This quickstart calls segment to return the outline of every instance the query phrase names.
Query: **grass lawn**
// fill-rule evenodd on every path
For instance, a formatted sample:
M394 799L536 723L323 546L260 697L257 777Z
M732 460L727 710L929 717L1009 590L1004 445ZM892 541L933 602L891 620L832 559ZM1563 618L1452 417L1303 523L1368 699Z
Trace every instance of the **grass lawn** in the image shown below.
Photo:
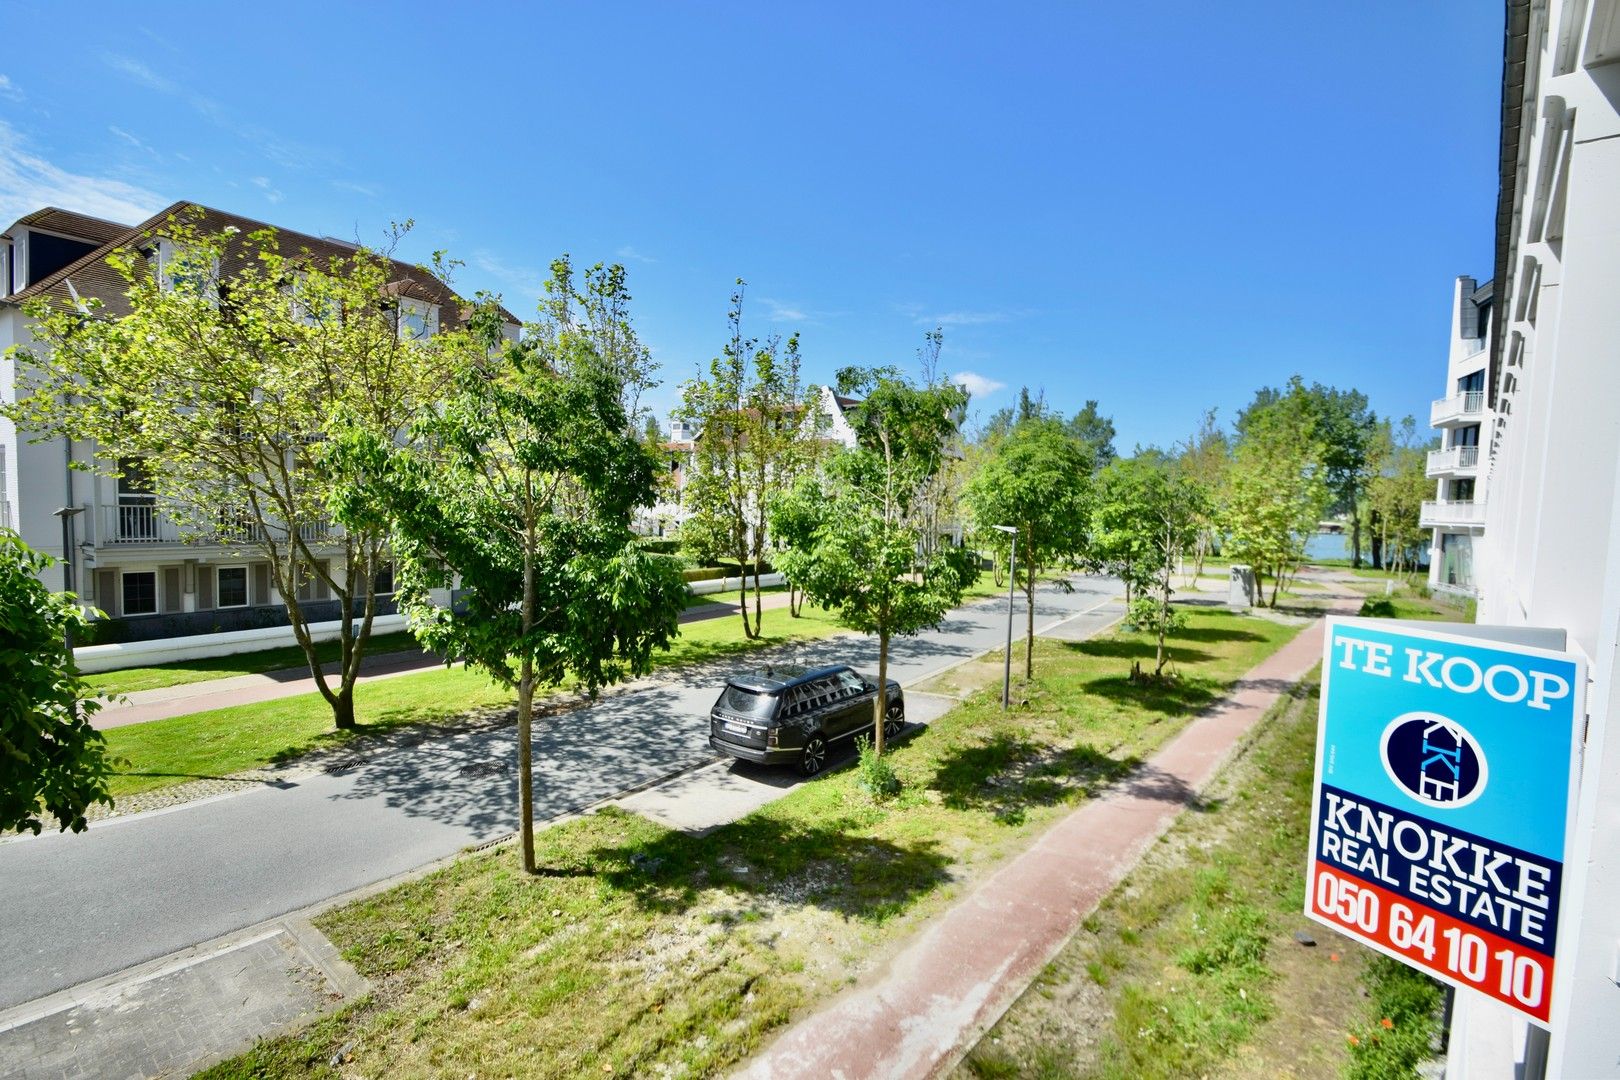
M899 796L878 803L862 791L852 770L827 774L734 824L694 837L614 809L545 830L537 837L542 873L524 876L510 847L468 856L416 881L317 918L317 924L373 984L372 995L294 1036L272 1040L201 1075L212 1077L480 1075L546 1077L707 1076L726 1070L797 1014L882 963L887 949L1063 813L1129 769L1295 633L1295 628L1220 611L1199 611L1176 646L1179 680L1144 687L1128 682L1129 662L1152 654L1146 636L1116 633L1085 643L1039 641L1036 682L1022 689L1027 707L1002 714L996 686L982 689L888 755L904 786Z
M127 761L111 778L110 790L114 798L205 777L218 776L292 759L305 753L408 724L450 722L475 710L514 702L516 695L495 685L480 672L443 668L360 684L356 689L356 713L361 727L348 732L335 732L327 703L315 693L114 728L104 732L110 753ZM801 619L792 619L784 608L763 612L764 638L754 641L744 640L739 618L719 618L686 624L671 651L654 656L658 667L705 662L789 641L819 638L839 631L835 619L824 610L806 605Z
M1439 989L1432 981L1302 916L1319 693L1317 674L1274 707L1239 760L1221 776L1202 806L1184 816L1105 902L956 1071L957 1078L1043 1077L1156 1078L1184 1076L1395 1079L1414 1076L1436 1030ZM1318 944L1304 948L1292 936L1304 929Z
M220 657L205 658L85 675L85 682L97 693L119 694L241 675L291 669L307 669L307 659L301 647L293 645ZM415 639L409 632L401 631L373 636L367 646L367 655L419 649ZM336 640L317 644L317 653L323 664L340 659L340 644Z

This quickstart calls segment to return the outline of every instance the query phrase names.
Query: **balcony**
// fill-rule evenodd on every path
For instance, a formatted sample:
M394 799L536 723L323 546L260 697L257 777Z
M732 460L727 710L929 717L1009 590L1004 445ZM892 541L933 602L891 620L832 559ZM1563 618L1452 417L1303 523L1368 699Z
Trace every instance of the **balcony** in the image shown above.
M4 528L15 529L16 527L12 520L10 504L7 500L0 499L0 528Z
M1479 448L1475 446L1458 446L1452 448L1430 451L1427 457L1426 475L1430 478L1436 478L1444 476L1471 476L1477 473L1479 461Z
M1469 391L1433 401L1431 408L1430 427L1438 427L1466 423L1479 423L1484 411L1484 391Z
M1420 515L1420 528L1453 527L1478 527L1484 524L1485 504L1471 501L1442 502L1434 501L1423 501Z
M249 517L221 511L218 518L214 536L208 539L183 539L177 526L158 509L154 500L122 499L117 504L101 506L100 539L102 545L147 545L196 543L232 547L258 543L264 538L265 528ZM328 521L320 521L299 526L299 535L306 543L315 544L333 540L341 535L341 528ZM285 528L274 528L273 539L284 541L288 532Z

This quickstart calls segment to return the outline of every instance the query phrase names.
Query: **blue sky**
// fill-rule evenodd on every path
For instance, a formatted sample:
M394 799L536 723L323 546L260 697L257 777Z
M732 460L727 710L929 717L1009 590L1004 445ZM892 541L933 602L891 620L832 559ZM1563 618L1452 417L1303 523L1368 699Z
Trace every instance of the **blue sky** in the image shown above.
M1257 387L1292 375L1365 390L1381 414L1421 416L1442 390L1452 278L1490 275L1502 20L1499 5L1448 0L1356 4L625 4L609 5L109 4L0 1L0 218L50 203L125 218L187 198L304 231L377 241L391 220L415 218L409 257L442 248L465 262L457 287L495 289L525 315L553 255L626 263L638 327L664 368L657 406L722 346L733 279L747 278L750 332L800 332L810 378L851 363L912 365L926 328L944 327L943 368L972 375L981 414L1006 403L1026 383L1066 412L1095 397L1118 424L1121 448L1182 440L1211 405L1228 421Z

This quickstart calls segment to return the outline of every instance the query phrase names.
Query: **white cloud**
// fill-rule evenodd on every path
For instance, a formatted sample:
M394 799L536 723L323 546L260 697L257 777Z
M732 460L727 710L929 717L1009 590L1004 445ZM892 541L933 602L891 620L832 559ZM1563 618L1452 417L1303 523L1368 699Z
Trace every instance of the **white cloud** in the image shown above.
M811 313L805 310L801 306L782 302L766 297L759 297L757 301L766 307L766 315L771 321L790 322L810 321L813 317Z
M0 72L0 98L16 101L22 100L23 95L20 89L4 74Z
M263 176L250 177L251 183L263 190L268 201L273 204L279 204L284 197L282 192L274 187L270 179Z
M1006 384L989 378L970 371L962 371L949 376L950 381L965 388L974 399L982 399L1000 390L1005 389Z
M332 180L331 185L336 189L361 195L370 198L374 198L379 194L378 189L372 186L348 180Z
M109 125L108 131L133 147L151 152L151 148L135 135L116 126Z
M505 297L517 296L522 303L537 300L543 293L548 272L532 267L514 264L487 250L474 251L468 261L469 266L495 279L505 288Z
M1008 313L999 311L951 311L929 316L920 316L917 320L920 325L957 326L980 325L1005 321L1010 317Z
M172 201L146 189L117 179L73 173L27 151L23 137L0 119L0 222L8 224L25 214L52 205L128 224L135 224L151 216Z
M630 245L624 245L617 250L616 255L620 259L650 264L656 262L657 260L638 251Z
M150 90L183 100L197 113L216 126L254 145L270 160L286 168L305 169L321 163L330 163L334 158L334 154L294 142L256 124L242 122L234 118L226 108L213 98L194 92L175 80L155 71L140 61L130 57L110 53L103 56L104 62L115 71Z

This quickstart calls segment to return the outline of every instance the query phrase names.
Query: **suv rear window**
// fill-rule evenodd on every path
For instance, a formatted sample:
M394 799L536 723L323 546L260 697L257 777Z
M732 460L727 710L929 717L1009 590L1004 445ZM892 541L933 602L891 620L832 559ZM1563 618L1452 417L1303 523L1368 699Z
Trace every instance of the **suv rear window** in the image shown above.
M770 716L778 701L777 695L736 686L728 685L721 697L720 707L735 715L762 719Z

